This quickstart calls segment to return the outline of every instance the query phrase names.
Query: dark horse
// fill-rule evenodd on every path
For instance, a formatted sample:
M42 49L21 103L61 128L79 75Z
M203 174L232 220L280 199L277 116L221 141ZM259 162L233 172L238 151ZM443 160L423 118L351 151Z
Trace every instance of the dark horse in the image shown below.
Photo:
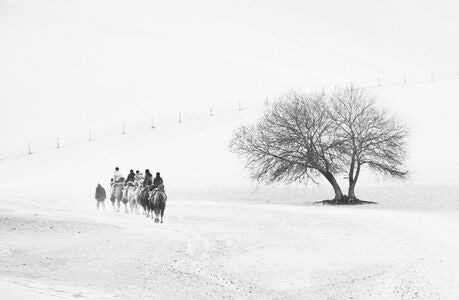
M153 207L155 215L155 223L159 223L159 214L161 217L161 223L163 223L163 218L166 204L167 198L163 184L160 184L156 190L156 192L152 193L152 194L149 199Z
M150 203L149 198L150 194L149 191L149 187L147 186L141 190L139 197L139 203L143 209L144 210L144 214L148 217L150 216L150 212L152 215L152 206Z

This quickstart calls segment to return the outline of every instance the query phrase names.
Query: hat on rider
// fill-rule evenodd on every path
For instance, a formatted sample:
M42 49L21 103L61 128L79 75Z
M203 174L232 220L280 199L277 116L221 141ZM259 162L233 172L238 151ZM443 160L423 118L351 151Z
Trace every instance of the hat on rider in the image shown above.
M160 172L158 172L157 171L156 176L160 176Z
M117 167L114 169L117 171L119 171L119 168Z

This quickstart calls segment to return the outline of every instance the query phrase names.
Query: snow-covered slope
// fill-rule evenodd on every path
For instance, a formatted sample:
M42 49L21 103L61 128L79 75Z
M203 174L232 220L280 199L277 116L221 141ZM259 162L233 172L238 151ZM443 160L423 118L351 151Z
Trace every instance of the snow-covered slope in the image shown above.
M148 124L126 125L126 135L116 134L96 135L94 141L68 145L62 139L62 147L0 161L0 294L14 298L29 297L48 299L69 297L149 299L153 297L188 299L228 297L240 299L322 299L326 298L383 299L456 299L458 294L457 253L459 246L454 238L459 232L456 197L458 192L454 153L456 124L453 98L459 94L456 81L422 86L383 88L374 91L380 98L380 105L392 110L412 125L411 156L412 179L404 183L394 183L366 175L358 191L362 198L382 203L372 207L324 207L297 205L327 198L331 191L326 183L320 188L276 185L269 187L251 184L240 160L228 151L227 146L232 133L239 123L255 121L264 107L214 111L214 116L184 114L180 125L175 118L158 120L156 129L148 129ZM115 166L126 172L129 168L159 170L165 178L168 195L165 223L159 226L143 216L117 213L109 206L105 212L96 212L93 194L97 181L106 186ZM436 107L431 101L446 107L436 112L444 114L445 119L438 123L424 122ZM438 136L443 147L425 143ZM412 101L420 101L413 109ZM443 164L450 157L451 164Z
M110 128L93 133L93 142L87 142L82 134L78 140L71 136L61 138L61 149L55 149L55 141L50 141L36 153L9 158L0 161L0 181L3 187L40 185L44 183L66 185L78 183L87 187L99 182L106 185L116 165L126 174L131 169L159 171L163 174L169 188L194 188L247 187L251 185L248 179L248 171L243 169L243 161L228 151L228 143L232 134L239 124L256 121L264 109L261 103L239 111L234 107L215 109L213 117L209 117L208 112L182 113L183 123L177 123L177 116L159 118L155 121L156 129L149 129L149 123L126 124L126 135L121 135L121 128ZM398 116L410 126L409 167L412 175L408 183L428 185L436 184L454 186L459 182L459 159L457 155L459 120L456 116L459 96L459 79L454 81L402 86L375 88L369 89L378 99L378 104ZM361 186L392 183L381 178L377 178L366 172L361 180ZM36 150L32 144L32 152Z

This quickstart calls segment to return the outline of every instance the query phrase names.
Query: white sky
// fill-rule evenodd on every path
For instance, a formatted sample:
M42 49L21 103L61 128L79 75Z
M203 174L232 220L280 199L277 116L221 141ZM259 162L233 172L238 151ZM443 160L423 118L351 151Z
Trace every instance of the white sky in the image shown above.
M459 2L451 0L432 1L398 0L376 1L363 0L341 1L260 1L132 1L98 0L76 1L48 0L38 1L19 0L15 1L0 1L0 145L19 143L35 139L67 134L134 120L146 120L160 114L173 114L179 111L204 110L228 103L259 101L267 96L273 96L290 87L313 88L345 82L374 82L379 77L386 81L400 81L401 76L428 77L430 73L454 76L459 69Z

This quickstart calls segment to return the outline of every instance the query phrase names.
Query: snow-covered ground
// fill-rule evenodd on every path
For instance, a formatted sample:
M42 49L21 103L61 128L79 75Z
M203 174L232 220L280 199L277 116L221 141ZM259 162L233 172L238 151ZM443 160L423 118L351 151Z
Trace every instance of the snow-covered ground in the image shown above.
M0 161L0 295L6 299L104 298L183 299L247 298L260 299L456 299L459 295L459 243L458 162L432 161L431 156L438 147L422 143L434 134L434 129L423 130L422 122L431 112L421 97L417 117L407 117L413 125L410 167L414 175L406 182L393 182L366 175L358 189L360 198L379 202L378 206L330 207L312 205L313 201L329 198L331 191L327 184L317 187L251 184L241 161L227 150L228 141L237 124L255 119L261 109L249 109L176 123L164 123L153 130L143 129L128 131L127 135L99 137L92 142L73 145ZM107 200L105 211L95 212L94 188L98 182L106 187L115 165L125 173L131 168L161 171L165 181L168 198L164 224L156 224L142 215L115 213ZM382 100L404 92L408 100L421 94L428 95L428 88L418 87L398 90L383 89ZM446 121L450 127L438 123L439 138L454 134L457 120ZM435 83L439 91L447 88L451 97L457 94L457 83ZM404 115L409 105L382 101L382 105L398 108L399 114ZM453 152L447 138L441 143L448 155ZM447 110L443 113L448 116L454 112Z
M335 299L455 299L459 294L458 275L459 261L457 257L459 225L457 212L416 212L346 207L299 206L238 201L201 201L170 197L166 211L165 224L157 224L141 215L120 214L107 207L106 212L95 212L95 204L89 194L73 193L57 187L53 192L35 188L14 194L3 193L0 208L0 238L1 291L9 293L7 299L23 299L34 293L44 299L58 297L170 299L260 298Z

